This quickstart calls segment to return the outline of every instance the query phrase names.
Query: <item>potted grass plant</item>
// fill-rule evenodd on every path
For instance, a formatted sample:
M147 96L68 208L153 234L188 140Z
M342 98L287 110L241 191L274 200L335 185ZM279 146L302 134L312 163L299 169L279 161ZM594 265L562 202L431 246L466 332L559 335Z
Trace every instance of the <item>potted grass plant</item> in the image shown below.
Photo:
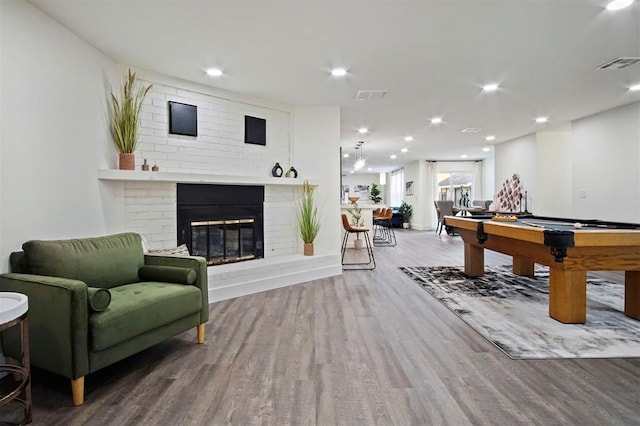
M299 234L304 243L304 256L312 256L314 253L314 248L313 243L317 235L320 228L318 217L317 209L314 202L314 193L315 187L306 180L303 183L303 195L299 203L299 208L297 214L299 229Z
M136 73L129 69L127 77L122 86L118 98L112 91L111 96L111 110L112 114L111 121L111 132L114 143L119 152L119 169L126 170L131 170L135 169L135 157L134 153L138 143L138 131L139 121L142 104L152 85L145 86L138 84L136 77Z

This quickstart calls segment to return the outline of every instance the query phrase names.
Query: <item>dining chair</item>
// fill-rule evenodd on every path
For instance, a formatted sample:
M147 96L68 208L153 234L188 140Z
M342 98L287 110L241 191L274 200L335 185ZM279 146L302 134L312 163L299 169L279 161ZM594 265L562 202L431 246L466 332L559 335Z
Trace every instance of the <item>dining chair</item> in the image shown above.
M448 215L452 216L454 215L453 208L454 202L451 200L439 200L434 203L436 203L436 207L438 214L438 225L436 230L440 236L443 227L445 227L444 221L444 217Z
M372 245L369 235L369 229L364 227L358 227L351 225L346 214L341 214L342 220L342 224L345 232L342 243L341 252L341 261L343 270L373 270L376 266ZM345 255L349 237L351 234L355 234L358 239L362 234L364 237L365 244L368 257L368 262L345 262Z

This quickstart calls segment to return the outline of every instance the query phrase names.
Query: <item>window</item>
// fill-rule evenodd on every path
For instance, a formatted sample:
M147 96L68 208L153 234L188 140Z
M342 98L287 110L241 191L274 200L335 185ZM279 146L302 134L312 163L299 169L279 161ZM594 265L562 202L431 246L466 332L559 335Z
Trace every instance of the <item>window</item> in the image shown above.
M470 206L471 202L473 179L473 172L451 172L449 173L438 173L438 200L453 200L455 206Z
M395 171L391 172L390 177L390 207L399 207L403 199L404 189L405 190L403 168Z

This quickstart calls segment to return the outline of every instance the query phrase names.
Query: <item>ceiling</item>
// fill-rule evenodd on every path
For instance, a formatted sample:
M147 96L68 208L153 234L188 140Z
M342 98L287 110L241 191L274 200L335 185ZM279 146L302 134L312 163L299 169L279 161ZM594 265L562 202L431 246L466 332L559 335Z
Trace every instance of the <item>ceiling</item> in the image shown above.
M351 170L357 141L365 141L363 152L367 165L359 173L390 171L417 159L443 160L480 159L492 156L493 150L484 153L483 148L612 108L640 100L640 92L629 92L629 86L640 83L640 63L621 70L597 70L598 66L617 57L640 57L640 2L636 0L630 7L615 12L604 9L608 0L446 0L276 1L38 0L29 2L119 63L253 96L295 105L339 105L341 109L341 147L352 157L343 160L344 171ZM381 100L355 100L358 90L388 90ZM213 79L204 73L207 66L223 69L224 75ZM348 72L344 78L332 77L329 70L343 66ZM484 93L481 86L492 82L501 84L496 92ZM534 123L537 116L549 116L549 123ZM442 117L442 124L430 124L431 117ZM464 128L481 129L475 133L461 133ZM369 134L358 134L359 127L368 127ZM495 135L495 141L486 142L487 135ZM403 139L410 134L415 139L410 143Z

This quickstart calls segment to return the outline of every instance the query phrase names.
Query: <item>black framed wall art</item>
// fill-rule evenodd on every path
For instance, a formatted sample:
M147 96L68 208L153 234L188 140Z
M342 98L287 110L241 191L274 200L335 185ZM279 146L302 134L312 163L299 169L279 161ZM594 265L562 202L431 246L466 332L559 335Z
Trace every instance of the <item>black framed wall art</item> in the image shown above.
M168 102L169 108L169 133L188 136L197 136L197 106L176 102L170 101Z
M266 146L266 119L249 116L245 115L245 143Z

